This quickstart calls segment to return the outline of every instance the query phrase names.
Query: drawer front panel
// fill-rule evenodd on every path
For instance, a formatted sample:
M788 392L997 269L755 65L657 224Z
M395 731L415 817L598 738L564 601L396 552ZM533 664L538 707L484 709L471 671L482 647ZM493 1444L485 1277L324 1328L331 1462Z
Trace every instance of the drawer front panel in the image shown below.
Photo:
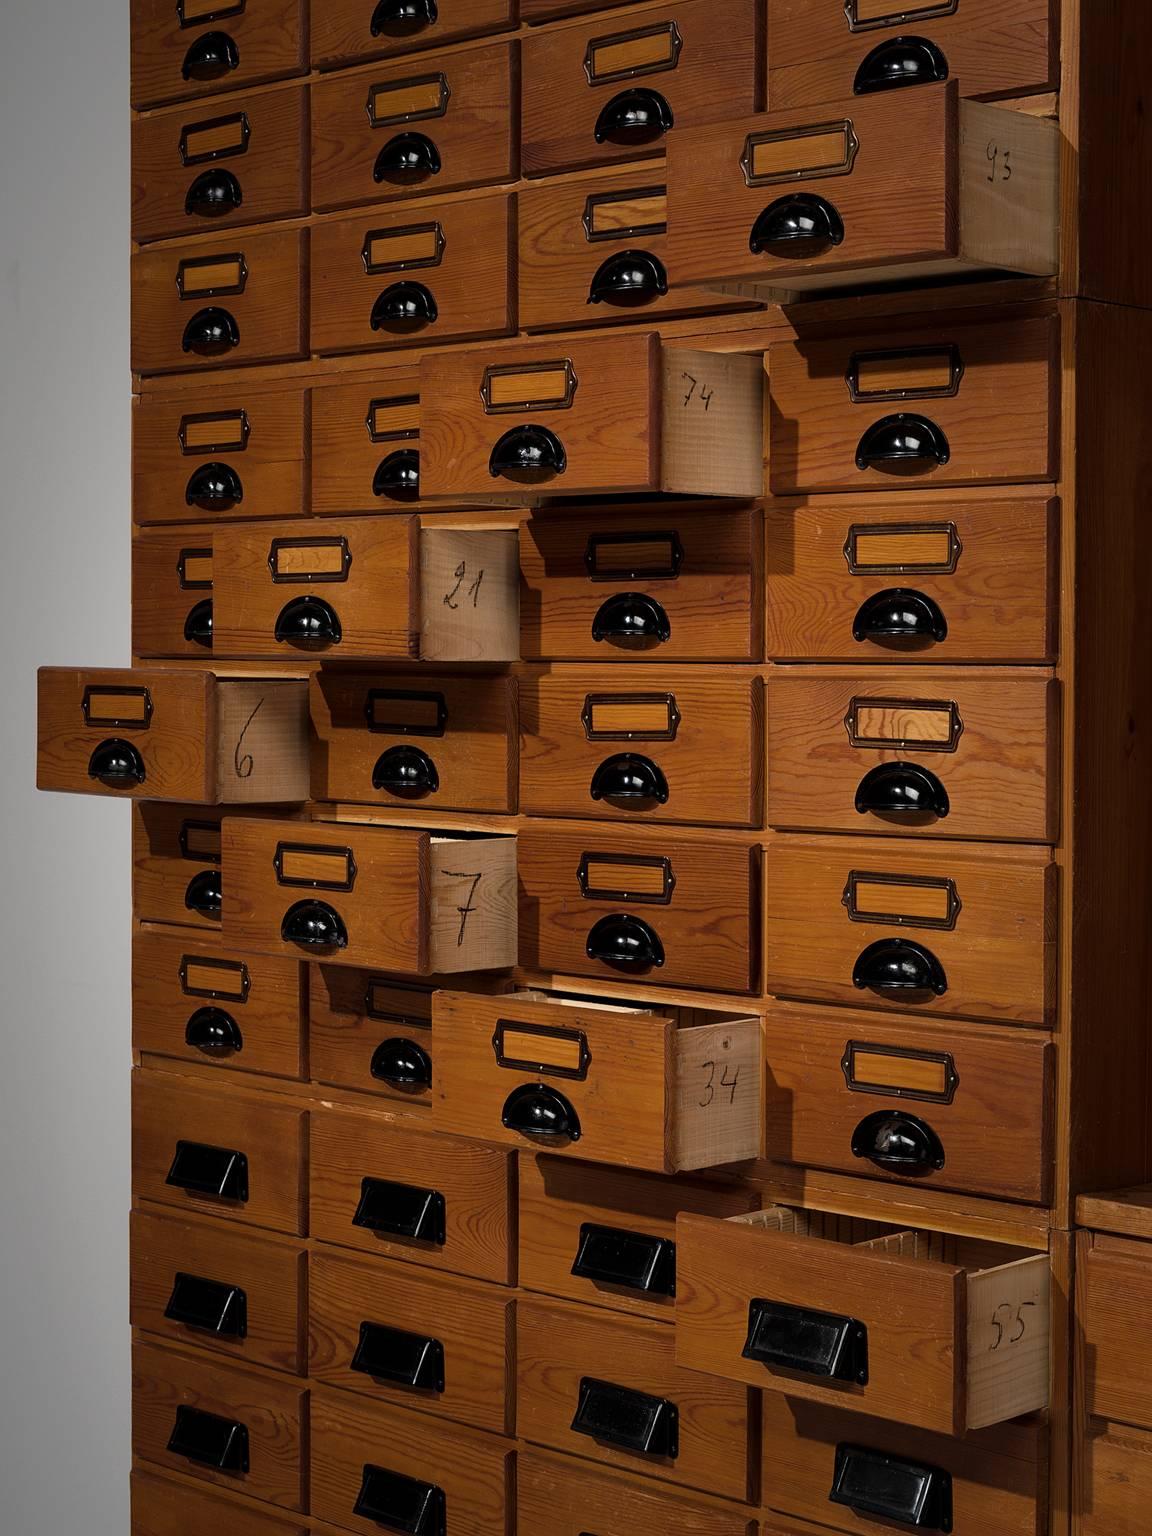
M1147 1519L1148 1501L1152 1491L1152 1438L1137 1430L1094 1422L1089 1426L1084 1453L1084 1473L1083 1504L1079 1525L1084 1536L1141 1536Z
M705 1503L662 1489L659 1484L584 1466L564 1458L534 1450L519 1453L517 1473L519 1529L526 1531L549 1531L554 1536L584 1536L593 1526L600 1536L635 1536L636 1532L659 1532L663 1536L753 1536L759 1527L746 1511L712 1501Z
M314 1081L370 1092L388 1102L390 1108L427 1118L432 1112L435 1053L432 1040L432 989L349 967L320 964L309 966L309 1045L310 1071Z
M237 1501L221 1499L211 1492L149 1475L143 1471L133 1471L131 1478L131 1536L216 1536L224 1528L233 1536L308 1536L299 1521L279 1518L255 1506L242 1506Z
M265 80L303 73L307 65L301 0L253 0L253 4L217 6L214 0L194 0L176 7L164 0L131 0L131 101L136 108L238 88Z
M311 507L318 515L402 511L418 499L420 488L420 418L418 366L414 365L383 370L369 381L354 384L318 387L312 390Z
M142 657L208 659L212 651L212 526L192 525L175 531L155 530L136 535L132 542L132 642L133 653Z
M516 10L515 0L457 0L428 7L428 16L420 15L420 9L391 4L383 8L367 6L359 0L332 0L311 17L310 40L312 64L335 67L360 60L413 52L479 34L506 30L515 24ZM406 13L414 9L418 20L412 21Z
M1097 1234L1089 1247L1082 1238L1081 1285L1087 1406L1091 1415L1152 1430L1152 1381L1146 1368L1148 1349L1147 1335L1142 1321L1147 1303L1152 1294L1152 1246Z
M133 893L134 915L138 921L176 924L200 930L203 936L220 934L222 906L220 808L196 805L171 805L147 802L133 806Z

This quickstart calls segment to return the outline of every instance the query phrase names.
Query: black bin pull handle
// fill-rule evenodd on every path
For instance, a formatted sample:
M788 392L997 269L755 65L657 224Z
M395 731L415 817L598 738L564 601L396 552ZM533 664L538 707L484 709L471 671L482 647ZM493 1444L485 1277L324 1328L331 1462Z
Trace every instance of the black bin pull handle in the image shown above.
M667 642L671 634L671 625L664 607L655 599L646 594L633 592L624 592L613 595L602 602L593 620L591 633L594 642L606 642L637 649L646 648Z
M749 1304L747 1336L741 1357L775 1368L791 1371L823 1380L850 1382L863 1387L868 1384L868 1342L866 1326L855 1318L786 1304L765 1298L755 1298Z
M216 867L200 871L190 879L185 891L184 905L187 910L192 911L203 917L219 920L222 914L222 903L223 895L221 873Z
M239 1026L231 1015L217 1006L211 1005L199 1008L189 1017L185 1029L185 1043L209 1056L222 1056L240 1052L243 1048L243 1037Z
M582 1377L579 1387L578 1406L570 1427L573 1431L597 1440L648 1456L674 1460L678 1457L678 1406L672 1401L597 1378Z
M587 957L622 970L637 972L664 965L665 959L663 944L655 930L641 918L628 913L613 913L599 919L590 930L586 944Z
M414 1094L427 1090L432 1084L432 1061L426 1050L414 1041L401 1037L391 1037L377 1045L371 1058L370 1073L374 1079L385 1082L398 1091Z
M616 1286L653 1296L674 1297L676 1292L676 1245L672 1239L647 1233L593 1223L583 1223L580 1228L579 1243L571 1274L598 1284Z
M848 1508L858 1515L879 1517L910 1528L947 1534L953 1530L952 1478L948 1472L930 1465L911 1462L856 1445L842 1443L837 1446L833 1484L828 1501Z
M640 146L655 142L674 127L674 115L667 101L660 93L646 87L633 87L618 93L607 102L598 115L594 130L594 137L597 144L610 143L623 146Z
M445 1388L445 1354L442 1342L437 1338L372 1322L361 1322L358 1342L351 1361L351 1370L413 1390L443 1392Z
M238 178L229 170L220 167L202 171L191 183L185 198L185 212L189 217L218 218L233 212L243 205L243 192Z
M281 610L275 622L274 637L277 642L287 644L299 649L319 651L342 642L342 625L335 608L325 600L309 592L290 601Z
M627 806L665 805L669 798L669 788L663 771L655 762L642 754L625 752L613 755L602 762L594 772L589 789L590 798L594 801L604 800L611 804L622 803Z
M439 18L436 0L377 0L370 23L370 32L373 37L384 36L404 38L414 35L435 24Z
M174 1425L167 1443L167 1450L194 1463L222 1472L247 1474L249 1470L249 1438L247 1426L241 1422L185 1405L177 1406Z
M575 1108L567 1098L552 1087L541 1084L528 1084L517 1087L509 1094L502 1109L501 1122L504 1127L533 1141L552 1143L579 1141L581 1134L580 1121Z
M370 316L370 328L374 331L384 331L399 334L412 334L434 323L438 318L438 305L432 292L420 282L405 280L391 284L380 293L373 304Z
M908 1176L918 1176L940 1171L945 1165L944 1149L939 1137L929 1124L916 1116L900 1111L877 1111L861 1121L852 1135L851 1148L854 1157L868 1160L884 1170Z
M855 459L858 470L865 471L871 469L894 474L914 474L934 466L943 467L950 461L950 444L944 431L927 417L917 413L899 412L882 418L867 428L859 442Z
M650 253L642 250L627 249L612 254L603 261L592 278L587 300L588 304L606 303L619 308L640 307L667 293L668 283L666 270L662 262Z
M243 1339L247 1334L247 1295L242 1288L226 1282L217 1281L178 1271L163 1315L167 1320L220 1337Z
M941 963L932 951L917 942L897 937L879 939L867 946L858 957L853 970L853 984L857 989L896 994L907 993L944 995L948 988L946 973Z
M142 755L134 744L121 738L108 738L98 744L90 754L87 772L89 777L113 789L130 789L146 782L146 768Z
M243 1203L249 1196L248 1164L247 1155L240 1151L178 1138L173 1159L165 1179L166 1186L183 1189L189 1193Z
M186 616L183 627L183 637L187 642L199 645L211 651L213 644L213 602L211 598L205 598L194 604Z
M378 184L385 181L405 185L418 184L440 173L443 167L439 150L433 141L423 134L416 132L404 132L389 139L379 151L374 162L373 178Z
M489 472L494 479L501 476L522 483L537 483L565 473L567 466L566 450L558 436L545 426L531 423L513 428L502 434L490 451Z
M862 602L854 619L852 633L856 642L915 646L941 643L947 638L948 628L946 619L938 604L930 597L916 589L890 588L871 595Z
M949 797L942 783L931 771L917 764L901 761L878 764L862 778L855 794L855 808L858 814L873 814L904 819L946 818L950 810Z
M351 1223L367 1230L417 1241L429 1242L442 1246L446 1243L446 1203L444 1195L436 1190L389 1180L366 1177L362 1179L360 1199Z
M853 90L857 96L946 81L950 76L947 58L935 43L921 36L905 35L880 42L862 61L855 75Z
M408 1536L446 1536L446 1499L444 1491L436 1485L372 1464L363 1464L361 1485L352 1511L356 1516L376 1523L385 1529L404 1533Z
M281 936L283 940L311 950L324 951L347 948L348 936L346 926L339 913L327 903L314 899L306 899L292 905L286 913L281 923Z
M182 348L185 353L192 352L202 356L218 356L236 348L240 342L240 334L238 324L230 312L220 306L207 306L194 314L186 324L182 338Z
M826 199L811 193L791 193L777 199L761 211L753 223L749 238L749 249L754 254L767 254L785 261L807 260L826 254L843 243L845 236L843 220L835 206Z
M194 79L201 82L219 79L239 68L240 56L238 47L234 39L225 32L217 30L204 33L191 43L185 54L181 69L182 78L187 82Z
M374 789L382 790L404 799L419 799L439 791L440 783L438 771L432 758L421 749L409 744L399 744L388 749L379 756L373 768L371 783Z
M213 460L200 466L192 472L187 483L185 493L186 504L190 506L200 506L207 510L213 510L241 503L244 497L243 485L239 475L229 464Z
M419 451L411 448L396 450L386 456L377 467L373 479L372 490L376 497L408 502L418 500L420 492L419 470L420 466Z

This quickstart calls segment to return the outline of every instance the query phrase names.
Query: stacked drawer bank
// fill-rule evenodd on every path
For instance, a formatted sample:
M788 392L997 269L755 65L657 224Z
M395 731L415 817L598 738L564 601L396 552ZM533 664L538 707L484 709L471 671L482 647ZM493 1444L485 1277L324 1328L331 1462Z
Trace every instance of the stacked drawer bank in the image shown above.
M1152 166L1141 101L1152 19L1135 0L881 0L686 0L638 6L531 0L132 0L133 655L130 668L41 672L39 785L133 802L133 1536L793 1536L916 1529L966 1536L1132 1536L1147 1529L1152 1408L1137 1360L1152 1271L1147 1197L1099 1193L1149 1183L1149 665L1142 640L1152 293L1138 193Z

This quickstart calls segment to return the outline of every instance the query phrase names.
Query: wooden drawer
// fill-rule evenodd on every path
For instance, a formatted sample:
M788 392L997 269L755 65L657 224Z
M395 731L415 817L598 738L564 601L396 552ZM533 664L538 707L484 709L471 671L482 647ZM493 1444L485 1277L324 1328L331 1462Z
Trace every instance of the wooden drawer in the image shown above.
M232 677L192 668L84 670L42 667L38 675L38 737L37 784L40 789L161 800L193 800L205 803L302 802L308 797L307 685L303 679Z
M141 251L132 256L132 369L143 374L292 359L306 352L303 299L304 231L288 230L276 232L224 234L211 243L191 243Z
M677 1218L676 1359L681 1366L710 1371L756 1386L953 1435L1039 1410L1048 1403L1049 1257L986 1242L772 1205L759 1213L722 1220L691 1214Z
M904 1025L871 1010L838 1011L777 1004L766 1018L766 1155L773 1161L927 1185L1043 1205L1049 1197L1052 1154L1053 1045L1043 1036L944 1023Z
M607 662L755 661L762 655L762 610L760 581L762 513L757 509L701 513L682 507L647 511L629 507L602 514L581 511L580 517L535 515L520 525L521 652L529 658Z
M405 204L398 213L375 210L356 218L319 222L312 229L310 332L312 350L324 353L376 350L507 333L515 327L513 260L515 228L512 198L505 193L463 201L422 203L416 211Z
M220 830L223 809L204 806L144 802L133 805L133 913L137 921L184 925L201 931L201 936L220 935L222 905ZM283 815L280 811L245 807L245 816Z
M282 517L303 512L305 491L305 396L302 390L258 392L230 389L165 398L149 397L135 401L133 416L133 517L138 524Z
M514 1347L513 1304L508 1290L417 1273L411 1265L351 1259L317 1249L310 1265L310 1373L314 1380L362 1393L397 1407L408 1406L495 1433L512 1432L513 1399L507 1378Z
M235 1500L225 1500L208 1491L154 1476L137 1469L131 1475L131 1536L217 1536L224 1529L232 1536L306 1536L305 1528L297 1521L278 1518L259 1506L242 1504Z
M1146 1308L1152 1296L1152 1245L1108 1235L1080 1236L1079 1295L1079 1319L1083 1334L1082 1352L1087 1412L1104 1419L1152 1430L1152 1379L1148 1367L1151 1349L1145 1324Z
M1056 121L960 98L954 81L917 90L835 100L820 105L730 119L672 137L667 170L671 260L679 282L781 303L815 291L1003 271L1052 276L1058 267L1060 133ZM898 160L903 167L898 198L893 198L892 167ZM918 147L914 158L905 154L909 142Z
M697 1497L677 1495L655 1483L583 1465L567 1458L532 1450L518 1454L517 1483L519 1529L526 1532L548 1532L552 1536L584 1536L592 1526L600 1536L705 1536L755 1536L758 1526L748 1510Z
M727 669L699 668L645 672L638 684L618 669L561 669L522 678L520 693L522 807L529 814L615 820L636 819L752 827L761 823L763 743L763 684L758 676Z
M661 829L575 829L527 822L519 833L521 964L531 971L687 986L737 992L754 991L759 973L759 848L746 843L671 836Z
M132 120L132 235L137 242L304 214L308 212L307 163L307 100L305 86L291 85L277 90L230 98L226 103L199 103Z
M314 1236L381 1257L399 1260L506 1285L514 1280L513 1160L508 1151L452 1137L443 1137L349 1111L327 1108L313 1115L311 1147L311 1219Z
M228 943L260 953L295 956L418 975L504 968L516 963L516 839L494 836L456 837L393 827L228 818L222 828L222 864L226 899L224 931Z
M511 661L520 649L516 570L518 539L516 529L421 527L417 515L348 519L338 523L301 520L265 525L232 525L218 530L212 543L215 555L213 652L216 656L292 659L293 655L356 659L392 658L437 661Z
M778 996L898 1009L907 1013L954 1014L1006 1024L1052 1025L1056 1009L1057 871L1046 850L1010 847L986 849L936 843L877 843L875 839L805 838L789 836L773 840L765 857L765 989Z
M311 508L318 515L401 510L420 498L420 437L419 370L417 364L389 369L366 381L311 389L312 444L311 467Z
M605 338L583 338L564 344L537 342L423 357L420 365L422 493L425 497L519 497L531 503L541 496L659 491L714 496L757 497L763 485L762 432L763 377L760 357L662 346L656 333L632 333Z
M176 530L154 529L133 536L132 544L132 654L150 658L205 658L212 652L213 628L212 579L212 526L190 525Z
M770 483L774 494L814 491L899 489L920 492L927 486L1051 479L1057 471L1056 321L1040 318L983 325L936 321L932 329L860 334L849 338L776 344L769 349L771 413Z
M228 1071L251 1072L294 1078L306 1075L304 1032L305 970L299 961L229 951L214 943L140 927L133 938L133 1044L135 1051L174 1057L181 1061L214 1064Z
M160 1202L184 1212L198 1211L222 1220L299 1235L305 1233L305 1195L307 1168L305 1159L306 1111L270 1096L225 1089L217 1082L202 1084L149 1070L134 1072L132 1149L133 1185L136 1199Z
M309 966L309 1051L311 1076L315 1082L367 1091L389 1102L389 1107L401 1112L411 1111L426 1117L431 1114L434 1067L431 988L348 967L319 964Z
M321 210L375 203L415 194L516 179L517 151L514 118L518 59L513 44L500 43L450 54L405 58L369 74L342 75L315 82L312 88L312 176L314 208Z
M521 1148L533 1144L593 1161L668 1172L704 1168L756 1158L760 1155L761 1020L693 1010L659 1012L531 992L492 997L438 990L433 1001L436 1059L435 1096L437 1129Z
M1079 1529L1082 1536L1144 1536L1152 1487L1152 1436L1145 1431L1093 1421L1088 1428L1081 1454L1082 1458Z
M897 675L884 668L823 668L817 677L810 669L778 667L769 676L767 712L772 724L768 742L767 815L770 826L1031 841L1054 841L1058 824L1059 685L1054 679L1022 669L918 670Z
M1054 660L1057 652L1057 538L1059 502L1046 499L921 501L913 508L897 498L821 498L816 501L770 501L766 507L767 655L779 660L941 662Z
M519 11L521 21L530 24L537 24L572 14L605 11L625 2L622 0L579 0L520 0Z
M298 1384L139 1341L133 1346L133 1453L140 1460L224 1487L238 1490L287 1510L306 1508L304 1455L307 1394Z
M516 24L516 0L444 0L439 3L406 5L400 0L386 0L383 5L362 0L331 0L311 16L310 41L312 63L324 67L338 66L364 59L404 54L485 33L508 30Z
M501 813L517 810L517 685L513 677L431 673L405 677L388 674L357 674L319 670L311 679L310 708L313 730L313 798L320 800L385 804L394 810L445 808Z
M439 1425L426 1415L414 1415L334 1391L316 1389L311 1400L311 1509L314 1516L364 1536L379 1536L380 1528L436 1531L444 1536L504 1536L510 1527L514 1495L512 1443L455 1426Z
M747 1499L751 1490L755 1428L748 1391L716 1377L681 1369L674 1361L674 1330L663 1323L621 1318L577 1306L524 1299L517 1306L518 1422L520 1437L584 1458L734 1499Z
M522 43L522 163L525 174L531 176L662 153L666 131L713 121L719 117L756 110L762 99L762 36L753 0L683 0L660 11L635 9L592 17L558 30L526 36Z
M306 69L305 33L301 0L252 0L251 4L219 6L212 0L193 0L173 7L167 0L131 0L131 102L137 108L242 87L261 81L299 74Z
M168 1343L193 1345L252 1363L300 1374L307 1373L305 1342L307 1311L304 1250L300 1246L250 1236L210 1221L192 1221L136 1211L131 1216L131 1326L164 1338Z

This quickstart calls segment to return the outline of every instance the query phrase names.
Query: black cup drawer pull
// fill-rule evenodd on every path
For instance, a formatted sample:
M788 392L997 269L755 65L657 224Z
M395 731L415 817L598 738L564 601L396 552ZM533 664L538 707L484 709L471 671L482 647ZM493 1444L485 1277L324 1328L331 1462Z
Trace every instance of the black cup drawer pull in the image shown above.
M747 1337L742 1353L743 1358L825 1380L852 1382L863 1387L868 1381L868 1347L866 1326L853 1318L758 1298L750 1302Z
M186 51L181 70L183 80L209 81L217 79L239 68L240 62L239 50L233 38L223 31L210 31L196 38Z
M676 1245L670 1238L592 1223L583 1223L581 1227L577 1254L571 1269L571 1275L597 1283L621 1287L648 1295L671 1297L675 1295Z
M859 470L879 469L894 473L915 473L930 465L945 466L950 460L950 445L943 430L927 418L913 413L897 413L883 418L868 428L861 437L856 454L856 463Z
M225 508L241 503L244 497L243 486L239 475L229 464L214 461L203 464L193 471L186 485L185 500L187 505L201 507L206 510Z
M504 1127L534 1141L545 1142L576 1142L581 1136L580 1120L575 1109L566 1097L553 1088L540 1084L527 1084L514 1089L509 1095L503 1107L501 1120Z
M666 99L659 92L640 87L622 91L608 101L598 115L594 130L595 142L628 146L648 144L663 136L674 126L674 115Z
M937 45L925 38L909 35L886 40L873 49L860 64L854 80L854 95L864 95L924 84L943 82L949 78L949 63Z
M443 1194L434 1190L381 1179L363 1178L361 1186L361 1196L352 1220L354 1225L373 1231L419 1241L431 1242L443 1246L446 1241L446 1203Z
M232 172L222 168L204 171L194 179L185 197L185 211L187 215L208 218L220 217L237 209L243 204L243 193L238 179Z
M639 648L667 642L671 634L671 625L664 608L660 603L646 594L627 592L613 595L602 603L593 620L592 637L595 642L607 641Z
M598 268L591 281L587 304L603 303L622 308L644 305L668 292L667 272L659 259L645 251L629 249L612 254Z
M379 1380L384 1380L417 1390L445 1391L445 1358L443 1344L437 1338L370 1322L360 1324L358 1343L351 1362L351 1369Z
M388 454L378 465L373 478L372 490L375 497L404 501L414 501L419 499L419 451L414 449L400 449Z
M931 771L913 763L894 761L877 765L862 778L855 795L855 808L858 813L904 818L947 817L950 810L949 796L941 782Z
M645 1455L673 1460L678 1456L678 1407L673 1402L610 1382L585 1376L580 1383L578 1406L570 1427L574 1432Z
M749 248L753 254L767 254L786 261L803 260L823 255L843 243L845 236L843 221L837 209L824 198L808 193L792 193L777 199L758 215L750 231Z
M412 333L436 322L438 318L438 305L432 292L423 284L412 281L401 281L391 285L380 293L373 305L370 316L370 329L404 334Z
M856 961L853 972L853 983L856 989L895 993L932 993L941 997L948 989L947 979L942 964L931 951L916 942L899 938L889 938L876 941L865 948Z
M215 306L209 306L195 313L186 324L182 338L182 348L184 352L193 352L205 356L218 356L236 348L240 342L239 327L234 317L225 309Z
M281 927L281 935L284 940L305 948L320 951L347 948L348 938L346 927L338 912L326 903L311 898L294 904L285 915Z
M146 768L141 754L134 744L119 738L109 738L96 746L89 758L88 776L111 788L127 788L146 782Z
M205 1006L195 1011L188 1020L185 1029L185 1043L209 1056L221 1056L240 1052L243 1048L243 1038L242 1033L234 1018L224 1010L214 1006Z
M850 1142L853 1156L871 1161L883 1170L910 1176L922 1175L940 1171L945 1165L945 1155L941 1141L931 1126L920 1118L900 1111L878 1111L864 1118L857 1127Z
M642 919L626 913L608 914L596 922L590 931L586 943L587 957L620 969L637 972L654 967L661 967L665 962L665 954L662 942L654 929Z
M219 920L221 916L223 895L221 875L217 868L200 871L190 879L185 891L184 904L187 910L195 912L201 916Z
M907 1461L851 1444L841 1444L837 1446L833 1486L829 1495L830 1502L847 1507L860 1516L875 1516L913 1528L947 1534L953 1530L952 1477L940 1468Z
M399 797L415 799L438 792L440 785L438 771L432 758L421 749L409 744L401 744L388 749L377 759L372 772L372 788L379 790L385 790Z
M415 34L436 23L438 16L437 0L379 0L372 14L370 29L372 36L407 37Z
M211 597L199 601L188 612L183 627L183 638L190 643L198 644L206 649L211 649L213 644L213 603Z
M627 805L665 805L670 797L666 778L660 767L648 757L634 753L618 753L600 763L593 775L589 790L590 798L595 801L604 800L610 803L623 802Z
M432 1082L432 1061L426 1050L414 1041L401 1037L391 1037L376 1046L371 1059L370 1074L375 1079L387 1083L397 1090L415 1094L429 1088Z
M392 137L379 151L374 164L373 177L377 183L387 181L405 185L416 184L440 173L442 166L440 154L435 144L422 133L406 132Z
M853 623L853 638L858 642L942 642L947 638L948 626L942 611L933 599L913 589L893 588L873 594L860 605Z
M181 1188L191 1193L242 1202L248 1200L248 1161L245 1153L236 1150L180 1139L165 1181L168 1186Z
M249 1470L249 1438L246 1424L182 1404L177 1408L175 1422L167 1444L168 1451L197 1464L224 1472L247 1474Z
M352 1510L356 1516L374 1522L386 1530L404 1533L408 1536L446 1536L447 1510L445 1492L437 1486L373 1464L363 1464L361 1487Z
M165 1319L221 1337L244 1339L247 1334L247 1299L245 1291L238 1286L177 1271L172 1290L164 1311Z
M565 473L567 466L566 452L560 439L547 427L532 423L510 429L501 436L491 450L489 461L489 473L493 478L502 477L533 484Z

